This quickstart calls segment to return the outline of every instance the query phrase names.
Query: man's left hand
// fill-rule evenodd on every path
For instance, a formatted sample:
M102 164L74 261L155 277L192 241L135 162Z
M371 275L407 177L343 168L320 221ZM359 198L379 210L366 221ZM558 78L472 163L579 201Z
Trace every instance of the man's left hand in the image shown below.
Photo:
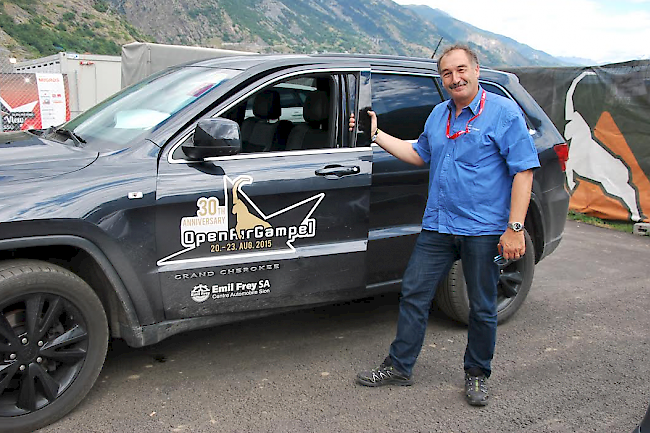
M501 237L498 246L500 254L507 260L518 260L526 253L524 231L516 232L508 228Z

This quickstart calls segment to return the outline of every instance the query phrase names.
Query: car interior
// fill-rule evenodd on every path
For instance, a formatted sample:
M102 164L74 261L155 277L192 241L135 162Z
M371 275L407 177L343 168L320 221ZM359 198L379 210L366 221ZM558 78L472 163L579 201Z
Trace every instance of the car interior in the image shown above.
M333 147L332 124L334 120L332 100L333 76L312 76L296 78L276 84L252 95L221 116L235 121L240 125L242 144L242 153L316 149Z

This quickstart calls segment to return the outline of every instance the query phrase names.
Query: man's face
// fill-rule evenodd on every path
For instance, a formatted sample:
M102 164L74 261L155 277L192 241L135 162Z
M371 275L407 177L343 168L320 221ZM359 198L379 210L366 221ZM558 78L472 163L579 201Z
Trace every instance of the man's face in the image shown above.
M460 49L451 51L442 58L440 64L440 72L442 79L443 85L456 103L462 107L467 106L477 94L478 90L479 66L474 64L471 59L465 51Z

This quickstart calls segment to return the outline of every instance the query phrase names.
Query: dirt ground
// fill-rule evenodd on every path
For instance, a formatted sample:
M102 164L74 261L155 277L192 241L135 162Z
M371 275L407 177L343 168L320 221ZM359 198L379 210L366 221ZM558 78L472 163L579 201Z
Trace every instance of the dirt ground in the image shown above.
M42 432L451 432L631 432L644 415L650 399L650 337L650 266L650 239L569 221L560 248L538 265L530 295L517 315L500 327L492 377L489 382L492 402L485 408L468 407L463 398L462 356L466 342L466 329L436 313L431 317L423 351L414 372L415 385L411 387L364 388L353 383L357 371L381 362L394 335L397 315L397 297L394 293L373 299L302 311L175 336L153 346L136 350L114 341L98 383L77 409Z

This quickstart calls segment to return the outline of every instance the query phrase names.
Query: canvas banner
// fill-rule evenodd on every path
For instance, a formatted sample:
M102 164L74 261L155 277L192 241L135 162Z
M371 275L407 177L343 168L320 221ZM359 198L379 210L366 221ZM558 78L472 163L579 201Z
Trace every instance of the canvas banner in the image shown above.
M570 208L579 212L605 219L650 222L650 109L650 61L634 61L625 63L583 68L526 68L510 69L549 116L569 146L569 159L566 166L567 187L571 194Z

